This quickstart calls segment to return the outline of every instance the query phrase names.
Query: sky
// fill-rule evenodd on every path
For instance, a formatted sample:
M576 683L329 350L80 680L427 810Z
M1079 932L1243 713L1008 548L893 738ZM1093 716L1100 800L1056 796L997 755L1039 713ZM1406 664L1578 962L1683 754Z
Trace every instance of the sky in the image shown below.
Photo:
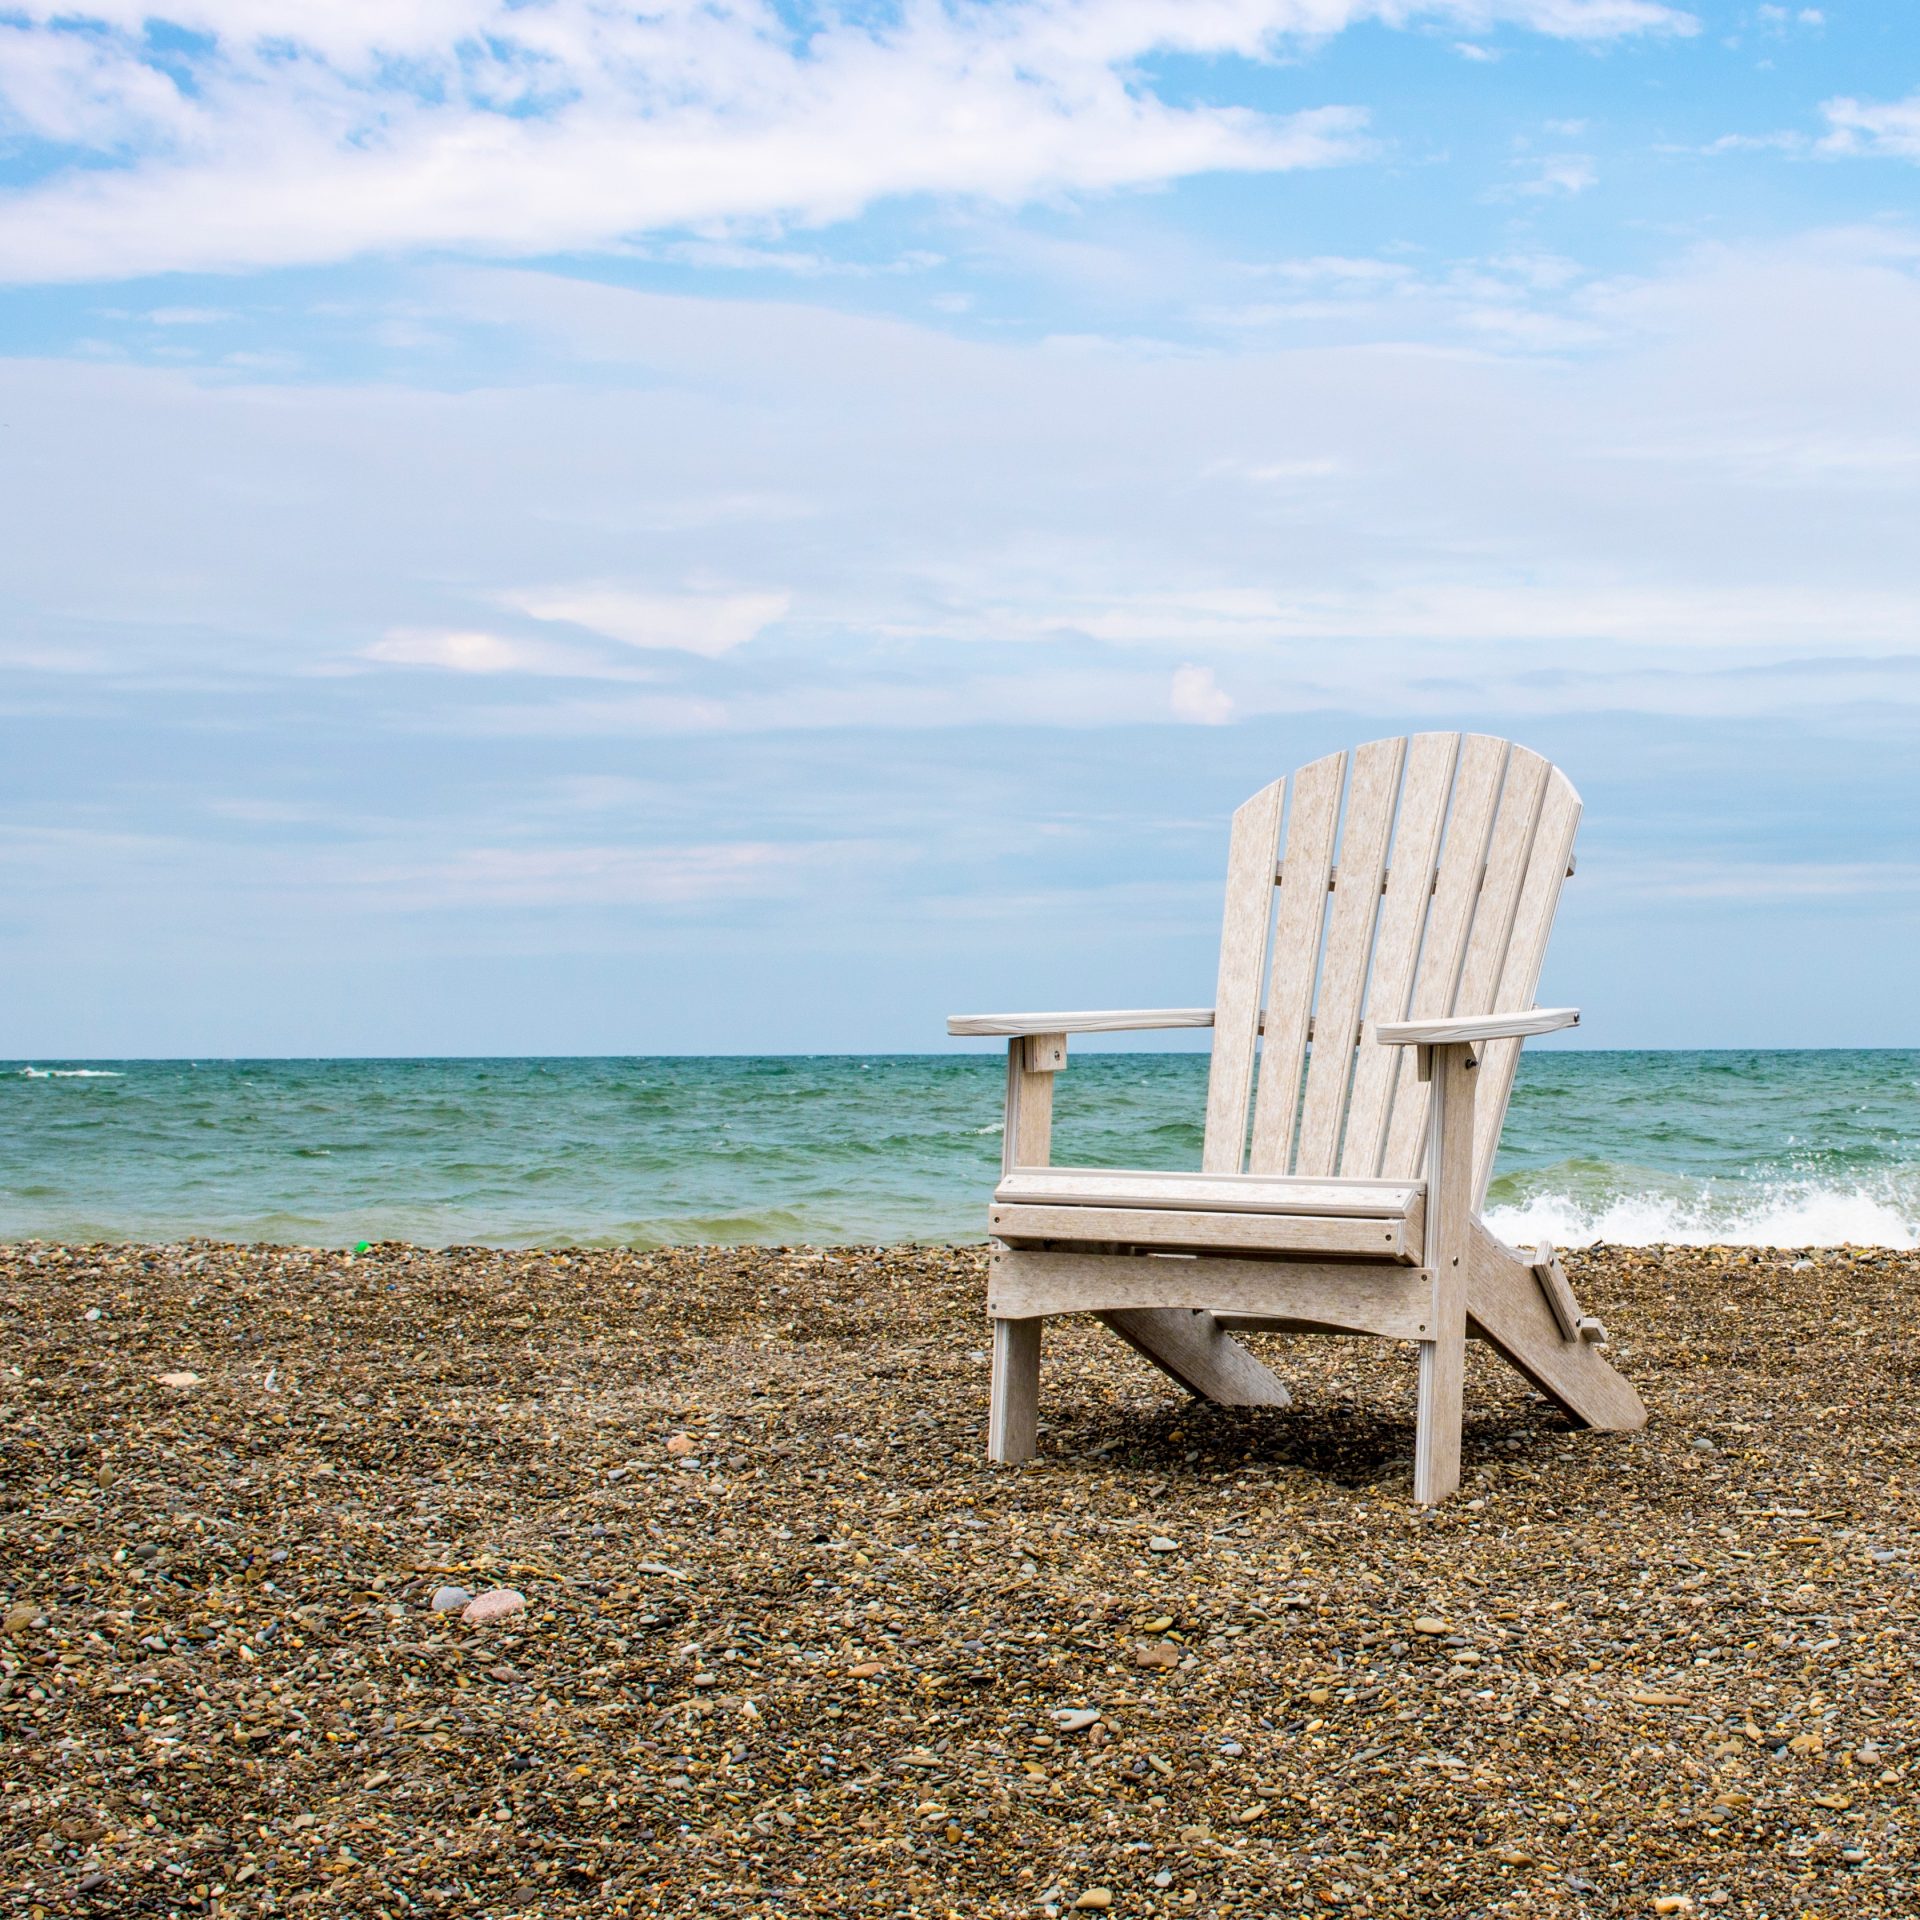
M1002 5L552 0L88 0L0 7L0 1047L11 1058L232 1055L938 1051L952 1010L1205 1004L1212 990L1228 814L1251 790L1333 747L1421 727L1517 737L1563 764L1588 806L1542 998L1584 1007L1581 1046L1912 1045L1920 861L1920 8L1895 0L1801 6L1616 0L1002 0Z

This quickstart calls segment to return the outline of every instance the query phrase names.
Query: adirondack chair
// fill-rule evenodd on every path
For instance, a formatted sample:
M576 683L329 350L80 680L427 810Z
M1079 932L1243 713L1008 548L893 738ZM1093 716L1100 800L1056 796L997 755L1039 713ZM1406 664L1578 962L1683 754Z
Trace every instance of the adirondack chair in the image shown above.
M1530 750L1490 736L1433 733L1378 741L1318 760L1255 794L1233 816L1217 992L1210 1008L953 1016L949 1034L1008 1038L1003 1174L990 1208L991 1458L1014 1464L1035 1453L1042 1323L1051 1316L1091 1313L1189 1391L1226 1405L1287 1406L1286 1387L1233 1336L1247 1330L1374 1335L1416 1342L1420 1356L1414 1499L1438 1504L1459 1486L1465 1339L1476 1335L1581 1423L1621 1431L1645 1422L1639 1396L1598 1351L1606 1330L1580 1311L1550 1246L1521 1253L1493 1236L1480 1217L1523 1037L1576 1025L1578 1012L1532 1005L1582 805L1567 777ZM1073 1033L1177 1028L1213 1029L1202 1170L1179 1173L1050 1167L1052 1092Z

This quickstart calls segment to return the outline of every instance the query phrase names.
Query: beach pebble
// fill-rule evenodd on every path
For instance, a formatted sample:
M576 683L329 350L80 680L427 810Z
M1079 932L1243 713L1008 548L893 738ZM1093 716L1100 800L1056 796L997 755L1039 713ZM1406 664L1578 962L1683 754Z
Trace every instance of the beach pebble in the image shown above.
M1074 1710L1061 1709L1052 1711L1052 1718L1060 1733L1071 1734L1081 1732L1095 1725L1101 1717L1100 1709L1090 1708Z
M433 1612L459 1612L467 1606L473 1597L470 1591L458 1585L445 1585L436 1589L430 1602Z
M684 1457L694 1452L694 1441L685 1433L676 1433L667 1440L666 1449L671 1456Z
M467 1603L461 1613L462 1622L471 1625L484 1625L524 1610L527 1604L524 1596L516 1590L509 1588L498 1588L482 1592Z
M1111 1908L1113 1900L1112 1892L1104 1887L1092 1887L1083 1892L1074 1903L1075 1911L1104 1911Z
M165 1387L186 1389L195 1387L201 1383L201 1376L191 1370L176 1370L164 1373L156 1377L156 1383Z
M39 1610L32 1602L17 1601L8 1607L4 1617L4 1630L10 1633L23 1631L32 1627L39 1617Z
M1414 1631L1419 1634L1429 1636L1445 1635L1451 1631L1449 1623L1443 1619L1435 1616L1419 1616L1414 1622Z
M1148 1542L1148 1550L1156 1555L1177 1551L1177 1541L1163 1535L1153 1535Z

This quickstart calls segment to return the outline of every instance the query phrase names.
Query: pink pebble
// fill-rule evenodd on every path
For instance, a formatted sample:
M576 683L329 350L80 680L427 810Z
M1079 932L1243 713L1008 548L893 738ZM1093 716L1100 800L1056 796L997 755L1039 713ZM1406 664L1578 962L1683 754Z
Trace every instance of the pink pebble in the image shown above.
M486 1624L523 1610L527 1604L524 1595L512 1588L498 1588L485 1591L475 1596L463 1609L460 1617L464 1623L474 1625Z

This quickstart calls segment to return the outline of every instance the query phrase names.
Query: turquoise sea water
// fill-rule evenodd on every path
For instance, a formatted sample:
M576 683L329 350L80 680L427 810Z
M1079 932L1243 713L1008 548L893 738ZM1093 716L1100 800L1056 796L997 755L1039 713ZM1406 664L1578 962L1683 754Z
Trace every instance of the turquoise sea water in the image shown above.
M1003 1071L1000 1055L941 1056L313 1061L14 1062L0 1068L0 1238L164 1240L195 1236L326 1245L395 1238L426 1244L599 1244L979 1240L998 1163ZM1490 1203L1494 1222L1515 1239L1827 1244L1920 1242L1920 1052L1545 1052L1524 1057ZM1203 1055L1077 1054L1059 1086L1056 1163L1197 1167L1207 1064Z

